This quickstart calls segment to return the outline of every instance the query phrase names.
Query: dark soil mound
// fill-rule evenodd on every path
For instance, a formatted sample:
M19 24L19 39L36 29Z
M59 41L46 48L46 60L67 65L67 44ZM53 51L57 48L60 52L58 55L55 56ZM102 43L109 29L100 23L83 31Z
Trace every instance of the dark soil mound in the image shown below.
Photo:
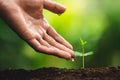
M21 69L15 70L7 69L9 70L0 71L0 80L120 80L120 67L117 68L113 67L106 67L102 68L93 68L77 69L67 69L51 68L43 68L35 70L25 70Z

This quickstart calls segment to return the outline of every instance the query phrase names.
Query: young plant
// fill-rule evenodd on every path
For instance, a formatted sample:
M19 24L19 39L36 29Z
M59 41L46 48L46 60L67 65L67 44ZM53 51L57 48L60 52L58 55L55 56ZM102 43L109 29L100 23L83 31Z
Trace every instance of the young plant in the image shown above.
M84 57L87 56L92 55L94 53L92 51L85 53L85 48L84 48L87 42L82 40L80 37L80 41L81 47L82 52L74 51L75 55L78 56L82 57L82 68L86 67L85 66L85 61Z

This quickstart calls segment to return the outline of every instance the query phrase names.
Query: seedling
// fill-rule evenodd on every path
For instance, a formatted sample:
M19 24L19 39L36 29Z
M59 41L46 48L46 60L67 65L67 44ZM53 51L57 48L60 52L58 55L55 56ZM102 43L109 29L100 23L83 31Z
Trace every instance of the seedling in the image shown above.
M85 61L84 57L87 56L92 55L94 53L92 51L85 53L85 48L84 48L87 42L82 40L80 37L80 41L81 47L82 52L74 51L75 55L81 57L82 57L82 68L86 67L85 66ZM72 61L73 61L73 60L72 59Z

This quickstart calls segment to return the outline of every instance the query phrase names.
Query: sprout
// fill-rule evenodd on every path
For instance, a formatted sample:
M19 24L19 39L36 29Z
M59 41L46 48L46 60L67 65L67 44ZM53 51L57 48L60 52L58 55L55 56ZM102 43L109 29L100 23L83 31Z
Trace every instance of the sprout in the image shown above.
M82 52L74 51L75 55L79 57L82 57L82 67L83 69L85 65L84 62L85 62L84 57L87 56L92 55L94 53L92 51L85 53L84 46L85 46L87 42L82 40L80 37L80 43L82 47ZM74 61L73 59L72 61Z

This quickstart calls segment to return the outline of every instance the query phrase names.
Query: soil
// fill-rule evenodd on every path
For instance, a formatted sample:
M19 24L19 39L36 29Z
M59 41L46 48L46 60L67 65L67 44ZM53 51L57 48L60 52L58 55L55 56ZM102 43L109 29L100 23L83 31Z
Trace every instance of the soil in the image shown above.
M50 67L48 68L43 68L35 70L31 70L17 69L16 70L10 69L5 70L1 71L0 72L0 80L120 80L120 67L109 67L97 68L93 68L77 69L67 69Z

